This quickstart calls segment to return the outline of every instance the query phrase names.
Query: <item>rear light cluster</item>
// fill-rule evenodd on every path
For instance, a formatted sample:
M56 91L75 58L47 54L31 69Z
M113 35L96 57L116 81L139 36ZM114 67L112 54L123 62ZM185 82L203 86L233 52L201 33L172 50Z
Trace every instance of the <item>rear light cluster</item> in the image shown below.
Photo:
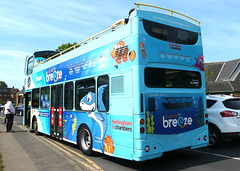
M208 119L207 121L208 115L206 112L205 117L206 119L205 124L208 125Z
M143 127L144 125L144 121L145 123L144 119L140 119L140 123L141 127L140 128L140 132L143 133L145 132L145 128Z
M223 117L234 117L238 116L238 113L233 111L224 111L219 114Z

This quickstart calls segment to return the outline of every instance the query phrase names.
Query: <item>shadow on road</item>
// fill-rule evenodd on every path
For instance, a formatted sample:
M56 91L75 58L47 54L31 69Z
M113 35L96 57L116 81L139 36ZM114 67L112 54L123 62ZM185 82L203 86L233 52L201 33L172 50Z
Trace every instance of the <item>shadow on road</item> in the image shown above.
M140 162L124 160L124 159L113 158L108 156L103 156L104 159L119 165L127 167L135 170L139 170L143 171L148 170L148 171L163 170L175 170L188 169L190 168L194 170L193 168L200 170L205 165L207 165L213 163L221 162L225 163L226 162L225 168L229 168L229 159L240 156L240 142L235 142L229 141L224 143L224 145L220 148L215 149L207 147L205 148L198 149L194 151L192 151L188 149L182 149L174 151L164 153L162 157L151 160ZM232 163L236 163L236 165L239 165L239 160L232 160ZM219 169L221 169L226 170L220 166ZM218 156L218 154L223 155L223 156ZM206 153L201 153L203 152L208 152Z

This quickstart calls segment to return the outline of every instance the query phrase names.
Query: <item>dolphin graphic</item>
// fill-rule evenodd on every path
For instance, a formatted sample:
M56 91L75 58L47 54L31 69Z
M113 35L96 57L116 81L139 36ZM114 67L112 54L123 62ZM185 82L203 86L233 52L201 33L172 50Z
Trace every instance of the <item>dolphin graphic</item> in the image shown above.
M103 140L103 123L104 119L102 115L101 114L97 114L97 115L93 112L92 112L87 116L90 117L98 123L100 127L101 131L101 137L99 137L95 136L96 139L99 140Z
M86 95L84 96L80 102L80 106L82 110L92 111L95 110L95 93L92 93L91 91Z
M94 136L95 139L99 141L100 146L103 152L104 148L103 147L103 140L106 130L106 122L107 122L106 118L106 114L99 113L95 113L94 111L96 107L96 103L95 102L96 96L94 92L89 91L87 95L84 96L81 100L79 106L80 104L81 109L86 111L90 111L90 114L88 114L88 117L92 118L93 122L95 120L98 124L100 128L101 133L100 137L98 136ZM102 100L104 89L109 85L103 85L98 88L98 110L101 111L106 111L105 105L104 104ZM92 126L95 127L95 125Z

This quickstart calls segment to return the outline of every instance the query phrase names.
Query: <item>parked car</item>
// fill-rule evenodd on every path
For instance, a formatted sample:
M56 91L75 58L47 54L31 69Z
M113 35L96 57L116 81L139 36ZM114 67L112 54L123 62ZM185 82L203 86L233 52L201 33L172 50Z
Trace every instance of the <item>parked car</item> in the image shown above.
M222 145L223 141L223 139L228 138L232 139L234 141L239 139L240 137L240 98L232 97L233 96L219 95L208 95L206 96L207 102L207 112L209 116L209 146L212 147L218 147Z
M23 114L23 110L24 106L22 105L21 105L17 106L17 108L15 110L15 114L17 115L18 113L21 117Z

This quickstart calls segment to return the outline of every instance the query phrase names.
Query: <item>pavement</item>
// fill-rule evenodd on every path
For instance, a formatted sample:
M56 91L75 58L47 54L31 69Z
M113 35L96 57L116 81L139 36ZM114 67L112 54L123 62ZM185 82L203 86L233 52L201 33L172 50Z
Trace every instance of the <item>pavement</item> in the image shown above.
M6 133L6 125L4 122L4 117L0 114L0 152L2 156L3 165L4 167L3 171L18 171L26 170L24 171L52 170L56 171L65 170L89 170L84 168L80 163L72 159L65 154L60 150L55 148L48 143L43 141L42 139L32 133L30 133L29 129L15 122L13 126L14 133Z

